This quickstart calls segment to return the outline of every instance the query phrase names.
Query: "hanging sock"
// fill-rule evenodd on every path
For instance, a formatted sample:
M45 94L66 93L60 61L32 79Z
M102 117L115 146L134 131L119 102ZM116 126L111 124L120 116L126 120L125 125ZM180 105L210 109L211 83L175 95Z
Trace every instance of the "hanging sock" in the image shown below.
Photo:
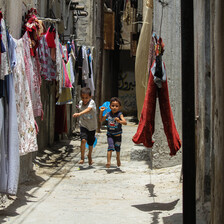
M165 132L170 150L170 156L174 156L181 146L181 141L175 125L169 99L168 87L167 80L162 83L162 88L158 88L153 79L153 75L150 69L150 75L147 89L145 98L141 115L140 120L136 134L134 135L132 139L135 144L143 143L144 146L150 148L153 146L154 142L152 139L152 135L154 134L155 118L156 102L156 98L158 94L160 109L160 111Z

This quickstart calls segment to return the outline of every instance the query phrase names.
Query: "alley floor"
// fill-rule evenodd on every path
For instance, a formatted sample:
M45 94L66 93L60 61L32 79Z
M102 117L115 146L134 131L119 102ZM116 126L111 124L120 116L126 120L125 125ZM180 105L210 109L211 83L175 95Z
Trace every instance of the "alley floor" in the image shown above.
M110 169L105 168L106 160L107 144L105 130L97 136L98 142L96 147L93 152L93 157L94 165L88 166L87 158L81 167L78 163L80 157L78 136L74 135L72 139L62 141L50 149L46 149L43 154L38 154L34 164L34 171L27 182L19 185L19 189L17 197L11 199L11 204L5 208L0 210L0 223L29 224L96 224L145 224L158 224L162 223L169 224L182 224L182 185L180 182L181 165L167 168L152 170L149 162L132 160L130 156L134 145L131 139L138 126L133 122L129 121L127 126L123 126L123 137L121 159L122 164L120 168L117 168L116 163L115 152L112 158L112 165Z

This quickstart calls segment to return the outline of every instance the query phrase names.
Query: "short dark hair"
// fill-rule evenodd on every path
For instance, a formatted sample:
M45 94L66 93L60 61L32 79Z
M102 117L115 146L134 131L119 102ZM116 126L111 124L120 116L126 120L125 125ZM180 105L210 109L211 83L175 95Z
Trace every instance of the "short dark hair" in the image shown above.
M121 106L121 102L119 98L115 97L112 97L110 100L110 105L112 102L116 102L115 101L119 103L120 107Z
M83 87L80 92L81 96L83 94L89 94L87 95L91 96L91 89L88 87Z

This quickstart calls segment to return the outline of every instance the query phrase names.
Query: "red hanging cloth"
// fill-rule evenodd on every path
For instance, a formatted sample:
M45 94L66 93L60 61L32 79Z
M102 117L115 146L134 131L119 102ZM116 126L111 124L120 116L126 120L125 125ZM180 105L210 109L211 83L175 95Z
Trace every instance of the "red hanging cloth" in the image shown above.
M153 79L153 75L150 69L150 74L145 98L141 115L140 120L136 134L132 137L133 142L137 144L143 143L147 147L152 148L154 141L152 140L152 136L154 133L155 120L156 100L157 94L159 99L160 111L164 128L170 150L170 154L171 156L175 155L178 150L180 149L181 145L181 141L175 125L169 99L168 87L167 80L162 83L162 88L158 88Z

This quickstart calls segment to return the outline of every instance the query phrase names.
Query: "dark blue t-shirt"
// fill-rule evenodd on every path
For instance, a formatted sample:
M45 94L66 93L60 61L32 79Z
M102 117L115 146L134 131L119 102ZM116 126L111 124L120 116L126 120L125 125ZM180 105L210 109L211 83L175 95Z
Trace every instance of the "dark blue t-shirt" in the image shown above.
M106 118L108 119L108 123L107 128L108 133L112 134L113 135L118 135L122 133L122 125L115 120L115 118L117 118L118 116L119 120L121 115L122 115L122 111L121 113L120 111L114 114L111 111L106 114Z

